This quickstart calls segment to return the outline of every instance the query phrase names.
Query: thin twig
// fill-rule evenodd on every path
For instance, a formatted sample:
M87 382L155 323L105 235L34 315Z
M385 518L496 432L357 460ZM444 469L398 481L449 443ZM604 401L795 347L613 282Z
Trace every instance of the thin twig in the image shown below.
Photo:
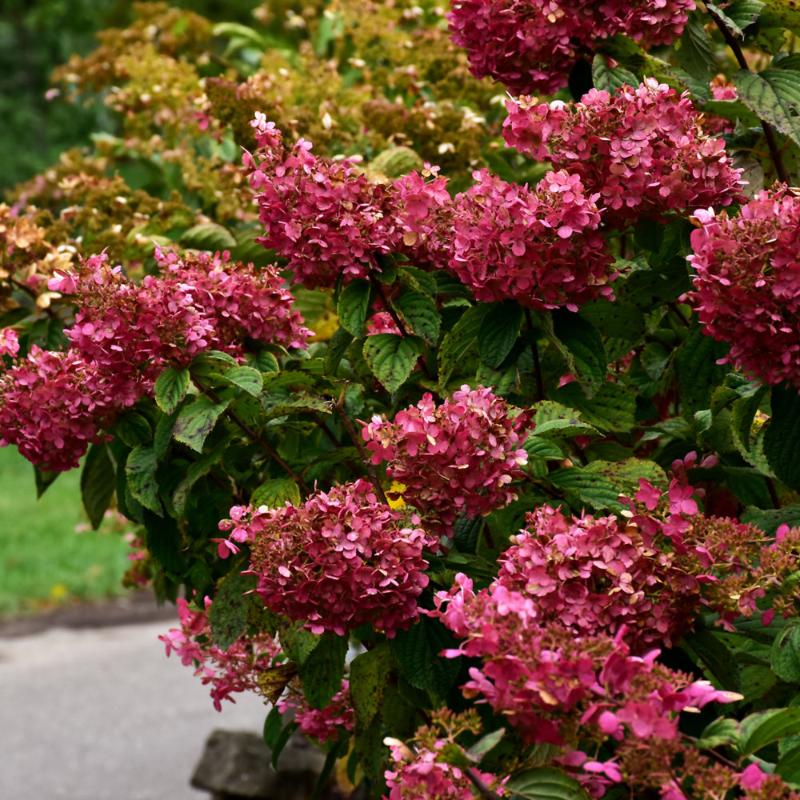
M242 430L251 441L259 445L269 457L277 463L298 485L305 494L309 493L309 488L300 474L295 471L279 454L276 450L266 439L250 426L231 408L227 408L223 413ZM193 380L198 389L215 403L220 403L219 398L213 390L205 386L193 375Z
M470 781L477 790L480 796L486 800L501 800L500 795L499 795L486 785L473 768L465 768L465 773Z
M746 71L751 72L739 42L716 11L706 5L706 9L733 53L740 68ZM782 159L782 155L778 146L774 130L769 123L761 119L761 124L764 134L777 175L780 181L789 185L789 176Z
M376 469L372 462L369 454L364 447L359 435L348 416L344 406L344 392L342 392L338 401L334 406L337 414L341 420L344 427L357 450L366 468L378 495L383 503L388 504L388 500Z
M540 357L532 316L530 309L525 309L525 314L528 331L530 335L530 342L534 373L536 385L536 398L537 402L545 399L544 385Z

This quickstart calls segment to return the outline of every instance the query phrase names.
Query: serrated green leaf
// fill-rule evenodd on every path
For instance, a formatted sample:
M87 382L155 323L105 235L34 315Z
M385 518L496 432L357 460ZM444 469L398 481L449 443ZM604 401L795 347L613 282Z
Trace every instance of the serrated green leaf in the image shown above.
M438 698L444 698L456 682L459 671L459 662L455 659L447 659L440 656L441 651L455 646L455 641L442 624L436 620L426 617L421 619L408 630L398 632L390 644L401 675L412 686L421 690L430 692Z
M724 745L731 745L737 742L739 735L739 725L735 720L724 718L719 718L711 723L704 729L695 745L701 749L714 749Z
M167 367L155 381L155 402L164 414L172 414L186 396L190 383L190 377L189 370L185 368L179 369L172 367Z
M512 798L524 798L524 800L588 800L588 796L576 781L559 770L549 767L541 767L513 776L506 785L506 789L513 791Z
M789 735L796 735L800 733L800 707L787 708L764 711L749 715L741 723L741 732L739 744L739 750L744 755L750 755L756 753L765 747Z
M186 445L197 452L202 453L205 440L214 428L218 419L228 406L231 400L227 400L217 403L203 394L181 409L173 427L173 436L176 441Z
M354 339L352 335L343 328L339 328L330 339L328 343L328 348L325 357L325 368L326 372L333 376L336 376L341 361Z
M384 643L356 657L350 664L350 695L356 715L356 723L359 730L367 728L380 708L390 675L392 662L392 653L388 645Z
M159 486L156 477L158 462L154 451L151 447L137 446L131 451L126 460L125 471L128 488L132 496L145 508L160 516L163 512L161 501L159 497Z
M770 665L773 672L784 682L795 684L800 684L800 625L789 625L774 640L770 656Z
M740 518L743 523L754 525L769 535L773 535L780 525L787 524L791 527L800 527L800 504L791 504L778 509L763 509L752 507L746 508Z
M712 42L704 26L704 19L699 12L695 12L690 15L686 26L677 46L677 55L680 66L697 79L707 81L710 77L715 68L715 62Z
M261 393L263 389L263 376L257 369L247 366L236 366L226 371L224 377L226 382L241 389L248 394L254 397L258 397Z
M441 325L441 318L434 300L427 294L413 290L404 292L392 301L392 305L408 329L415 335L420 337L430 344L435 344L439 337Z
M639 85L640 81L636 75L624 67L618 65L613 67L609 66L609 59L599 52L594 58L592 64L592 77L594 89L607 91L612 94L619 88L624 85L635 87Z
M253 600L245 595L256 588L256 576L235 571L219 581L209 613L212 641L224 650L228 648L246 632L249 610Z
M443 339L439 350L438 365L440 387L444 390L453 373L458 367L462 365L470 352L477 349L478 334L484 316L488 311L488 305L482 304L468 309Z
M108 446L104 443L92 445L88 452L81 474L81 489L82 503L93 529L97 529L102 522L106 511L114 494L116 479L115 467L109 453Z
M620 384L614 383L604 383L592 398L587 398L575 383L562 388L559 393L560 399L579 410L583 420L603 431L616 432L628 432L635 426L636 397L632 390Z
M770 68L758 74L742 69L733 78L740 100L760 118L794 140L795 144L800 144L800 71L796 70Z
M369 311L372 289L371 284L365 280L353 280L344 287L340 293L337 305L337 313L342 328L355 337L360 337L364 335L364 328Z
M517 341L523 319L523 310L517 303L513 302L491 304L483 317L478 332L478 351L482 362L491 368L498 368L508 356Z
M327 706L334 695L340 690L348 644L347 637L328 633L318 638L318 643L302 664L299 673L305 699L314 708L322 709Z
M592 324L575 313L564 310L559 310L552 313L552 331L554 343L565 359L569 368L586 387L591 395L605 380L607 363L604 346L599 333Z
M220 447L190 465L185 476L174 490L172 497L172 501L175 513L180 516L185 513L187 503L192 489L199 480L210 472L213 466L221 460L224 453Z
M725 7L725 14L740 30L744 31L756 21L764 8L764 2L761 0L736 0Z
M269 508L282 508L287 501L295 505L300 504L301 498L300 491L295 481L289 478L272 478L263 483L251 494L250 503L253 507L267 506Z
M234 249L237 244L236 240L228 230L217 223L209 222L193 226L182 234L180 241L183 246L198 250L211 251L221 251Z
M777 386L772 388L772 417L765 427L763 440L764 450L768 463L776 477L789 487L796 490L800 489L800 459L796 456L800 450L800 397L795 387Z
M401 282L406 285L415 290L434 297L438 292L437 275L430 273L415 267L404 266L399 271L399 277Z
M363 355L370 369L375 376L389 392L394 392L402 386L410 375L422 351L422 342L415 337L407 337L391 334L380 334L366 338L363 347Z
M777 20L788 28L796 32L800 29L800 5L797 0L762 0L764 14Z

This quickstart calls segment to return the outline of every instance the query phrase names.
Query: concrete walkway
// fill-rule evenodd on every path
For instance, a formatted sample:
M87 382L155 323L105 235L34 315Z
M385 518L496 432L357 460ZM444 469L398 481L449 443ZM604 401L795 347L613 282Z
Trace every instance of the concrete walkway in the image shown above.
M33 635L0 640L0 752L4 758L0 774L1 800L202 800L209 795L191 789L187 783L208 734L215 728L260 731L267 711L257 696L241 696L237 703L215 713L206 688L174 656L167 660L157 636L171 626L162 622L85 630L55 629Z

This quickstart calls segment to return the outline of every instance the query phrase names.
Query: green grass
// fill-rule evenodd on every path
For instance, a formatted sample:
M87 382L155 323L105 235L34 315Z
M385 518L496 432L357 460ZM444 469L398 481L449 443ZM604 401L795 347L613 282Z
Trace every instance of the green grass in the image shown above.
M80 508L79 470L61 475L37 502L32 467L11 447L0 449L0 616L35 610L78 600L96 599L124 593L120 580L129 563L126 557L128 547L121 535L105 522L99 531L76 532L76 526L87 521Z

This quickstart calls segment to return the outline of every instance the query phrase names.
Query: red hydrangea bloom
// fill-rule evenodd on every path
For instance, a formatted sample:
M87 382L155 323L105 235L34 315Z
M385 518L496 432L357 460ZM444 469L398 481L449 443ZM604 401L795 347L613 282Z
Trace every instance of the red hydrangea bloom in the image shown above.
M484 386L473 389L465 385L437 407L430 394L425 394L418 404L398 412L392 422L377 415L363 428L362 435L375 463L387 462L387 476L405 486L403 498L425 515L431 515L447 530L461 513L470 516L484 515L513 501L517 497L511 482L524 477L521 468L527 461L527 454L521 445L532 424L530 414L524 411L514 415L506 402Z
M613 297L609 283L614 279L612 259L599 232L600 213L596 204L597 195L586 194L580 177L561 171L548 173L535 189L506 182L482 170L475 173L476 184L455 198L454 239L450 268L480 301L491 302L512 299L529 308L550 309L565 306L572 309L598 296Z
M208 616L211 600L205 597L205 611L193 610L184 598L178 598L177 606L181 628L174 628L158 638L165 644L167 657L176 652L185 666L195 665L195 675L201 678L202 684L211 686L210 693L216 710L221 711L223 700L235 702L231 695L246 691L257 691L259 674L273 666L273 661L280 652L278 644L271 635L244 636L238 639L226 649L213 644Z
M234 507L231 511L231 519L220 522L220 530L230 531L230 539L237 542L249 541L251 549L251 569L258 577L257 591L269 609L292 619L305 621L312 632L331 631L340 635L366 622L390 635L409 624L418 616L417 598L429 581L424 572L428 565L422 554L431 537L418 527L419 519L413 516L407 521L405 515L378 501L372 485L364 479L311 495L301 506L288 505L278 509Z
M400 742L391 742L390 750L393 763L392 768L384 772L389 791L388 800L475 800L474 786L461 767L452 765L443 760L441 749L421 748L414 752ZM497 795L506 797L506 793L496 776L476 769L473 773ZM446 742L441 742L442 748Z
M723 360L771 385L787 382L800 387L800 209L800 199L781 188L775 191L762 191L734 217L710 210L695 213L700 227L692 232L691 241L693 252L689 259L693 269L694 290L689 297L708 335L731 346Z
M445 651L445 656L482 658L482 666L469 668L470 680L461 688L468 697L478 696L512 721L529 740L561 744L575 719L595 727L604 735L621 740L626 729L633 737L673 739L677 734L677 714L685 708L700 708L711 701L729 701L740 697L715 690L707 681L697 681L656 663L657 649L640 656L633 655L624 640L624 628L613 638L604 634L581 636L556 621L543 626L535 598L507 588L499 579L488 588L475 593L471 579L460 573L452 590L436 594L437 615L454 634L464 640L459 649Z
M301 139L290 149L285 148L281 132L261 114L257 112L253 125L259 150L253 155L245 154L245 165L249 172L250 184L257 194L259 213L265 232L260 241L286 259L296 282L309 287L333 287L341 275L346 280L366 277L372 272L380 270L377 260L378 254L392 252L397 237L393 216L387 213L388 187L371 182L348 160L332 160L313 156L311 142Z
M659 550L636 526L621 524L615 516L596 518L589 516L569 519L557 510L544 506L527 516L527 529L511 539L512 545L501 557L497 582L510 591L521 592L533 600L537 614L544 624L556 621L580 634L590 635L602 632L613 636L624 624L628 643L636 653L660 643L670 644L691 625L700 597L699 580L676 564L673 553Z
M291 693L279 700L277 707L282 714L291 713L301 732L306 735L323 743L338 737L341 730L352 731L355 726L355 716L350 699L349 688L349 681L343 679L340 691L335 694L327 706L321 710L310 707L302 695Z
M9 328L0 329L0 356L9 356L12 358L16 358L19 352L19 343L17 334L13 329Z
M604 39L625 33L646 47L671 43L681 35L690 11L696 6L694 0L579 0L567 4L561 0L453 0L449 20L453 41L467 50L472 73L478 77L491 77L505 85L514 94L537 92L551 93L564 86L575 62L592 54Z
M102 440L99 428L121 408L134 402L138 395L130 392L130 386L101 371L74 352L50 352L33 345L28 357L0 376L0 446L16 445L23 456L41 469L52 471L65 471L76 467L90 444Z
M142 393L148 391L153 380L168 364L187 364L199 353L209 349L220 349L236 354L241 352L241 341L246 336L263 341L294 347L303 347L310 332L302 325L302 319L293 306L293 299L276 270L269 268L257 271L250 265L230 264L228 255L201 253L180 258L176 253L156 251L156 259L163 272L157 276L147 275L139 285L123 276L120 268L110 268L105 255L90 257L77 275L61 275L51 281L51 287L74 294L79 308L74 325L66 331L73 348L106 372L142 382Z
M400 330L391 314L387 311L378 311L369 318L366 323L366 335L371 336L383 334L387 334L402 335L402 331Z
M600 194L604 221L609 224L624 224L641 217L659 218L669 211L682 212L711 205L726 206L741 199L741 171L733 167L722 139L712 138L704 128L702 116L695 110L687 94L681 95L666 85L650 79L636 88L622 86L613 96L605 91L591 90L577 103L568 105L558 101L537 104L533 98L506 101L509 113L504 125L504 136L509 145L536 159L551 162L556 169L564 169L580 177L587 191Z

